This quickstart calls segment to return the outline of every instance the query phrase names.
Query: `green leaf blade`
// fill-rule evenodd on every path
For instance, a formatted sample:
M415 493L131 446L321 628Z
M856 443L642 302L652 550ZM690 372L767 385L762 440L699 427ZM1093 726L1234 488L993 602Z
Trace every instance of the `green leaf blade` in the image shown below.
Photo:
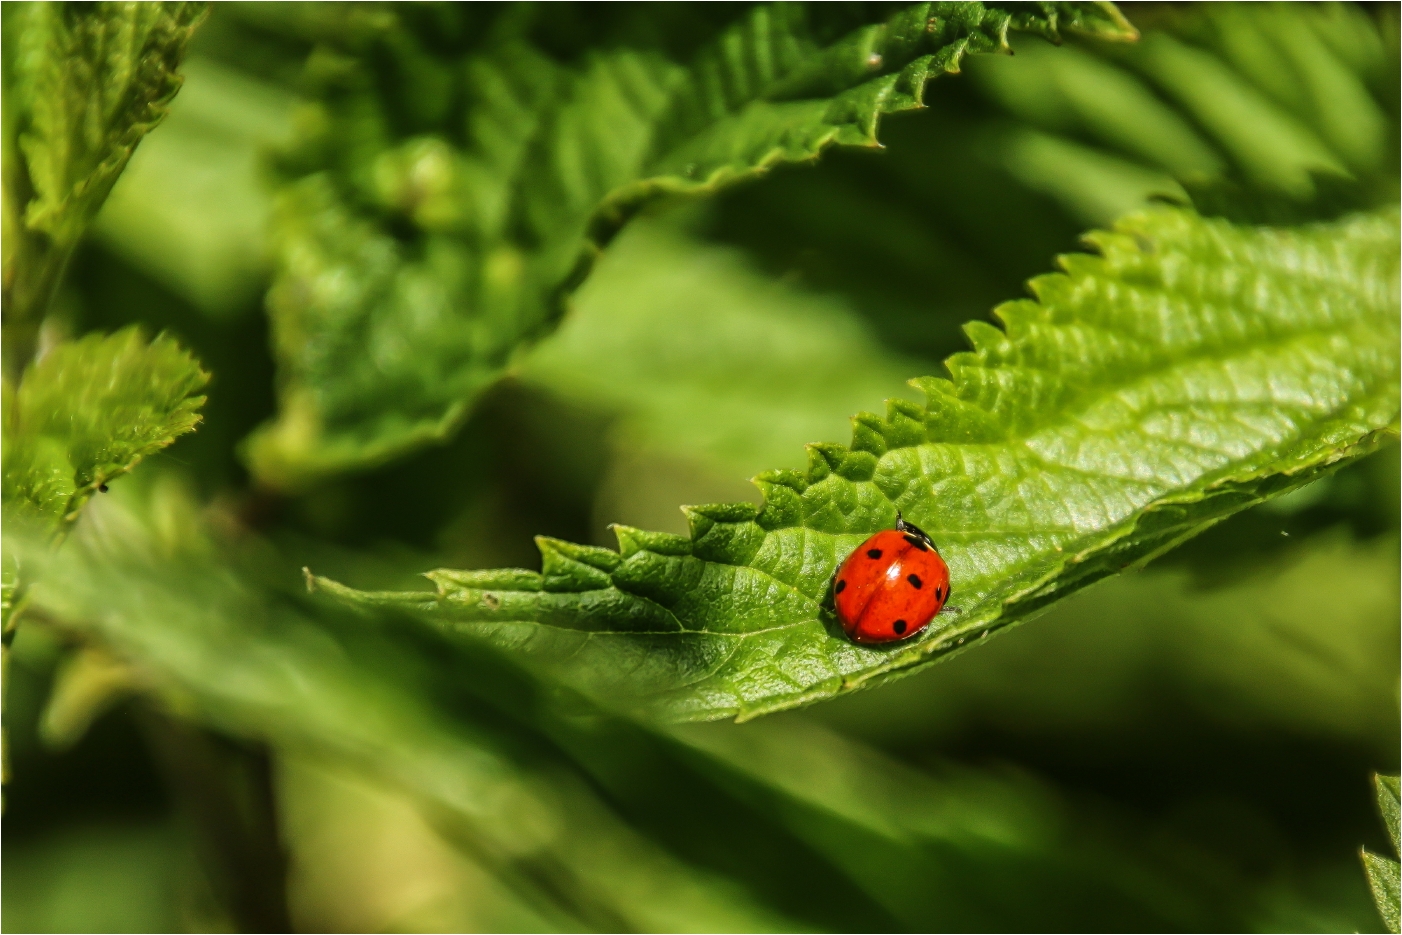
M1402 871L1397 861L1363 850L1361 855L1370 888L1376 905L1388 932L1397 933L1402 921Z
M207 5L195 2L70 4L42 2L7 7L3 18L7 55L5 69L5 228L4 275L9 345L5 354L13 374L29 359L38 324L51 300L68 257L96 215L141 139L163 119L183 80L176 70Z
M41 2L28 7L18 66L23 99L32 122L20 138L36 197L26 208L26 224L61 242L72 242L104 199L139 140L163 118L182 81L175 70L204 7L201 3L99 4L72 6Z
M1397 933L1402 925L1402 868L1397 860L1361 849L1360 855L1375 904L1389 932ZM1374 774L1373 778L1378 807L1395 853L1399 850L1399 781L1398 776Z
M1005 51L1008 29L1032 30L1055 40L1064 29L1120 40L1137 35L1109 4L1059 4L1017 13L978 3L913 4L882 21L867 22L843 9L771 4L746 12L695 55L679 54L665 43L627 42L576 61L556 62L507 28L486 50L441 54L395 18L313 56L309 73L322 84L317 135L302 142L307 172L290 186L278 227L280 270L270 301L280 368L280 416L249 438L244 453L255 474L275 487L296 488L327 474L366 467L453 432L478 394L502 373L515 349L551 328L599 251L630 217L659 198L707 195L782 163L815 159L831 145L874 146L881 116L918 107L928 79L955 70L969 53ZM377 68L367 46L379 48L406 72L462 73L467 132L463 144L456 111L397 139L365 75Z
M428 625L509 644L583 690L682 719L755 716L847 691L941 658L1106 575L1148 559L1235 511L1301 485L1395 436L1398 416L1398 223L1393 210L1295 229L1248 228L1167 209L1135 215L1091 239L1102 255L1066 257L1062 272L1033 283L1038 299L1000 307L1007 331L979 324L968 327L974 350L950 359L951 380L922 379L926 407L893 400L885 417L859 416L853 446L810 445L808 469L760 475L764 509L718 506L691 509L691 539L620 528L618 565L596 560L587 573L551 575L552 545L546 552L546 596L438 573L439 596L358 593L323 581L348 600L413 606ZM869 534L893 525L898 510L934 536L950 565L957 616L941 616L915 640L876 649L845 640L824 600L836 565Z
M64 529L99 488L197 426L205 397L195 395L209 380L195 359L164 334L149 342L136 327L109 336L93 335L52 349L27 372L5 407L4 505L26 515L39 517L53 529Z
M1402 822L1402 809L1399 805L1399 777L1380 774L1374 774L1374 782L1379 810L1393 846L1394 852L1402 852L1402 846L1399 846L1399 826Z

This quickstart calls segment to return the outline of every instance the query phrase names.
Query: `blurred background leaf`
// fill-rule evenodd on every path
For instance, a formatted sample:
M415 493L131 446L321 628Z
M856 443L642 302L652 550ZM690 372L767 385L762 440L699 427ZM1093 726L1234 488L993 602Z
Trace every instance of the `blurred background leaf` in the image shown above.
M881 115L920 107L928 79L957 69L967 52L1005 51L1009 28L1057 37L1062 28L1125 40L1135 33L1110 4L1068 4L1016 13L976 3L913 5L893 14L860 8L791 5L596 11L583 31L569 32L575 9L515 6L508 14L453 7L381 7L343 23L313 22L319 42L308 59L306 79L316 96L284 161L291 178L278 194L274 244L279 272L269 297L279 366L279 418L249 439L246 457L259 480L276 487L299 487L317 476L382 462L418 445L450 436L517 347L549 330L568 291L586 275L593 258L632 213L665 196L707 194L785 162L809 161L834 144L874 147Z
M143 136L159 123L181 84L175 69L206 6L202 3L84 4L35 3L6 7L1 21L8 53L3 71L6 111L4 123L4 233L3 284L7 326L6 373L13 380L33 353L36 335L69 257Z

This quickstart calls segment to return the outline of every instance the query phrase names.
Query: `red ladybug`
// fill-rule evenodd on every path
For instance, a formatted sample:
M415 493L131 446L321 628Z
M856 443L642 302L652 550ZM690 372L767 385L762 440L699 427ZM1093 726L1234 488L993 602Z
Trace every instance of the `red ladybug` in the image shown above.
M861 544L838 568L833 588L836 611L848 636L857 643L877 644L906 639L921 631L938 614L949 598L949 571L930 537L914 525L904 521L898 513L896 528L877 533Z

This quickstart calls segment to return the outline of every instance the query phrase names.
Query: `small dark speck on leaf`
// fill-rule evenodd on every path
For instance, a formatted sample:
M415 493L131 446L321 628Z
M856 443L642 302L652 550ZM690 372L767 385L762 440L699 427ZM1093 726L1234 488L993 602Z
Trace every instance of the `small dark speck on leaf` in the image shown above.
M501 599L494 594L490 593L484 593L483 597L483 601L489 609L495 610L501 606Z
M97 488L98 491L102 493L107 493L110 489L106 483L100 483Z

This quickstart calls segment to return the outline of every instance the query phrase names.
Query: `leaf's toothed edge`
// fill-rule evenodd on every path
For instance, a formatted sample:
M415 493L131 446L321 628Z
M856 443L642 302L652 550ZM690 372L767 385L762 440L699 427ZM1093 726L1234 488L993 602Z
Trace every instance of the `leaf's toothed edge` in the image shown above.
M531 133L521 139L523 153L542 151L560 142L540 135L563 120L573 95L585 95L597 83L627 105L628 134L644 141L628 155L617 155L621 170L587 183L597 187L580 191L553 174L526 176L534 162L512 168L511 224L531 232L524 240L530 290L511 317L517 323L485 344L472 368L458 363L460 386L438 382L440 393L409 413L393 407L402 394L388 391L369 411L323 391L337 383L337 372L321 373L298 353L306 344L300 323L290 327L292 351L280 353L285 386L277 417L254 432L245 443L245 458L264 484L294 490L325 474L373 466L427 443L447 439L461 427L478 395L504 371L513 348L546 334L566 312L568 298L584 282L608 243L641 209L660 200L706 197L787 164L815 161L834 146L876 148L882 117L923 108L926 86L940 75L957 73L969 54L1010 54L1009 30L1036 34L1056 43L1067 30L1110 41L1134 41L1139 34L1111 3L986 4L975 2L914 3L823 46L814 35L811 10L800 4L757 4L689 62L674 62L647 49L625 49L576 74L561 70L546 93L513 101L512 114L530 114ZM376 44L411 41L392 17L362 33L347 34L337 54L355 60ZM300 234L282 252L302 256L311 234ZM510 245L495 233L471 250ZM337 176L324 164L300 183ZM271 294L301 295L304 287L275 285ZM498 68L481 55L471 65L484 73ZM751 140L749 127L757 122L772 127ZM539 57L530 68L547 71L556 66ZM532 54L523 46L510 56L513 62ZM296 313L273 314L276 323ZM791 109L805 110L796 122ZM575 127L575 116L560 125Z
M1037 300L1008 302L994 311L1004 328L976 322L966 329L974 349L948 358L949 379L922 378L911 381L928 397L924 407L902 400L888 400L886 415L855 415L851 445L810 444L806 471L774 470L754 478L765 504L718 504L684 507L691 534L680 536L615 526L618 552L540 539L544 571L429 572L438 594L364 593L318 578L318 583L350 600L427 609L472 606L472 619L489 624L512 592L611 593L627 599L641 625L610 631L616 635L657 635L678 627L733 645L775 628L748 630L687 629L664 605L699 582L705 567L741 567L765 576L808 622L818 616L823 584L837 563L837 555L799 585L752 566L772 533L799 527L816 536L865 535L894 525L901 491L882 489L878 469L882 458L909 448L1021 444L1051 421L1073 419L1080 401L1071 390L1027 424L1014 425L1018 411L995 412L983 403L988 380L1005 370L1027 369L1037 327L1069 324L1058 301L1095 280L1130 289L1142 259L1159 255L1154 239L1186 238L1194 246L1231 252L1236 235L1269 245L1280 233L1266 228L1246 231L1178 209L1161 208L1126 217L1111 230L1086 237L1101 255L1076 254L1060 258L1063 271L1033 280ZM1311 437L1305 452L1265 449L1198 475L1143 502L1127 515L1049 548L1031 576L988 592L955 621L853 671L767 695L758 701L715 707L679 705L677 719L748 718L796 706L910 672L961 651L969 641L1030 618L1053 601L1110 574L1144 563L1241 509L1296 488L1398 437L1396 389L1380 406L1392 412L1365 432L1329 442ZM1370 238L1368 246L1391 256L1398 238L1395 211L1312 226L1333 236ZM804 495L835 477L856 483L868 499L849 503L850 512L820 516L824 529L816 529ZM1171 347L1142 355L1126 344L1136 366L1091 387L1096 393L1117 392L1172 365ZM1216 352L1240 354L1299 336L1241 334L1229 329L1210 338ZM1395 259L1391 273L1382 268L1378 289L1396 289ZM923 526L919 503L907 501L898 507ZM1064 365L1081 349L1057 345ZM1396 332L1397 322L1364 323ZM547 625L538 618L512 622Z

